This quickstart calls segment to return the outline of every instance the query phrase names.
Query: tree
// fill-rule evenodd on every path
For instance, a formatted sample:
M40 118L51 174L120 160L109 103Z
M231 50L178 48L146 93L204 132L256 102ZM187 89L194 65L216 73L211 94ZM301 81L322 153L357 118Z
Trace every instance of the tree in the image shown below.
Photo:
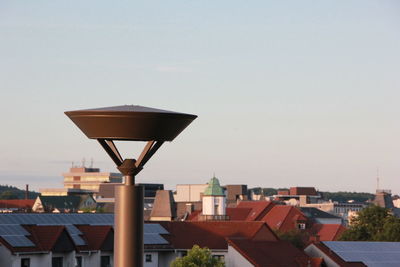
M282 240L290 242L291 244L300 249L303 249L304 247L304 241L309 239L306 232L295 229L292 230L288 231L285 232L277 230L275 232L279 239Z
M192 249L187 252L189 253L185 256L176 258L171 264L170 267L224 267L225 265L223 261L219 259L212 256L211 252L208 248L204 247L205 248L201 248L197 245L194 245Z
M379 206L371 205L358 213L358 216L352 220L352 224L350 225L349 229L344 232L340 238L340 240L345 241L400 241L400 219L396 217L391 214L389 209L380 207Z
M18 199L18 194L16 192L9 190L5 191L3 191L0 195L0 199L4 199L8 200L13 199Z

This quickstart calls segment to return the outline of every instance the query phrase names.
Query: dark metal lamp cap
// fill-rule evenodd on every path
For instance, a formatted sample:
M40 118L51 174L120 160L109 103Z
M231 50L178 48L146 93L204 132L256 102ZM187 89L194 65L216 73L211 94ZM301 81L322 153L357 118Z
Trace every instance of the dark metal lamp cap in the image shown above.
M172 141L178 135L197 117L196 115L180 113L134 105L119 106L71 111L64 112L81 130L88 138L95 139L123 140L144 141Z

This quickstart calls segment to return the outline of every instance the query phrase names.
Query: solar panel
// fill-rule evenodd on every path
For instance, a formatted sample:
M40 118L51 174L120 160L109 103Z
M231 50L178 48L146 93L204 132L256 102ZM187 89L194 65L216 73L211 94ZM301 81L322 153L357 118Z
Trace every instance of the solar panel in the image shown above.
M156 245L154 244L160 245L165 244L169 244L163 237L158 234L153 234L145 233L144 236L144 244L147 245Z
M75 234L76 230L80 230L72 228L72 225L108 225L113 226L114 224L114 214L95 214L87 213L83 214L71 213L62 213L58 214L0 214L0 234L4 232L5 234L10 233L6 231L16 231L19 233L18 231L24 231L24 235L28 234L20 225L64 225ZM147 233L168 234L168 231L159 224L144 224L144 232ZM13 230L4 225L18 225L20 226L14 226ZM66 225L71 225L70 228Z
M75 234L71 234L71 237L75 245L80 246L86 245L85 239L84 241L79 235Z
M11 225L7 224L3 225L0 225L0 235L30 235L29 232L24 229L21 225L15 224Z
M345 241L326 241L322 243L325 245L337 254L346 261L353 262L362 262L368 266L392 266L400 262L400 242L367 242Z
M65 226L67 230L70 235L80 235L83 233L80 230L73 225L67 224L69 225L65 225Z
M14 247L35 247L35 245L29 239L22 235L2 235L1 237L6 240L7 243Z
M164 234L168 234L168 231L159 224L144 224L144 233L151 233Z

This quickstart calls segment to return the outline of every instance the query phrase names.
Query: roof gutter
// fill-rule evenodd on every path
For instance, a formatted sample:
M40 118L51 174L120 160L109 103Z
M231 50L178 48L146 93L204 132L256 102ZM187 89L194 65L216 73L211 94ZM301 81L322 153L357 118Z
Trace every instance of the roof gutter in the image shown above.
M46 251L33 251L31 252L21 252L13 253L17 256L22 255L37 254L46 254L50 252Z

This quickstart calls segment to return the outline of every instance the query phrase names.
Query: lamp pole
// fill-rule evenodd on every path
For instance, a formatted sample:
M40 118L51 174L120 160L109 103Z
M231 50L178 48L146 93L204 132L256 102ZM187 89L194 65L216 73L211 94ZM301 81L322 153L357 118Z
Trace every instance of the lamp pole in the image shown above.
M135 185L135 177L143 168L146 163L165 141L171 141L193 121L198 116L139 106L128 105L104 108L70 111L64 113L91 139L96 139L112 159L124 177L124 183L115 187L114 256L114 267L143 267L144 243L143 228L144 224L143 215L143 208L144 196L143 187ZM120 141L147 141L146 145L137 160L133 159L123 159L114 143L115 140Z

